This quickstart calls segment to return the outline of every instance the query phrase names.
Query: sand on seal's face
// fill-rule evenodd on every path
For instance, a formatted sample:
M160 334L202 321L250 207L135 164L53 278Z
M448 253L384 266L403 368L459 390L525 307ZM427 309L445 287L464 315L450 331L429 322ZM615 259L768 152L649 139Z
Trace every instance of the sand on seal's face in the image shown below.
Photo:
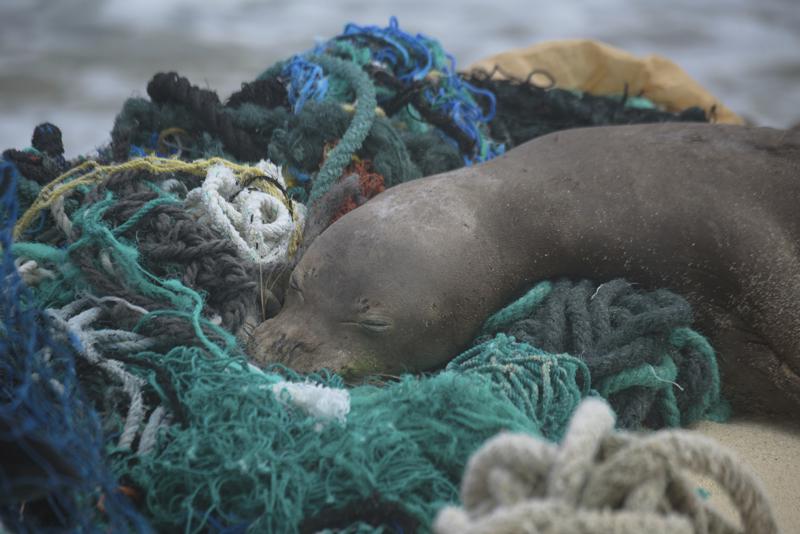
M705 421L695 424L691 429L715 440L734 452L755 471L763 483L779 526L784 534L800 532L800 423L792 421L773 422L762 416L734 418L729 422L724 424ZM710 503L732 519L737 517L735 510L727 500L721 496L723 492L715 481L702 477L694 477L699 486L711 492Z

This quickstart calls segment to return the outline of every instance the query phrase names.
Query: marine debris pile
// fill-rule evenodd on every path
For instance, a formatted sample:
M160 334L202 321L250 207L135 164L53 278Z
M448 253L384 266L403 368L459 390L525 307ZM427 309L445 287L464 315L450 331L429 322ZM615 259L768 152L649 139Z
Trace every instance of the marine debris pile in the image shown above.
M639 292L626 282L550 281L535 286L526 296L489 318L475 345L438 374L377 379L351 387L332 372L305 376L278 366L259 369L249 363L245 348L250 330L268 314L265 287L294 264L317 232L388 187L424 176L486 161L537 135L573 126L706 119L703 109L666 113L638 98L597 96L456 72L454 61L434 39L403 32L393 18L387 27L347 25L341 35L273 66L225 100L173 73L157 73L148 85L149 99L128 99L113 126L110 143L89 156L66 160L60 130L47 122L35 128L31 148L4 151L0 170L0 239L3 284L0 299L0 455L7 459L0 468L0 522L18 532L64 531L307 532L404 532L430 528L437 511L458 501L458 481L471 453L502 429L559 440L582 398L607 397L623 428L678 426L705 417L725 417L714 353L704 338L691 329L691 310L683 298L665 291Z

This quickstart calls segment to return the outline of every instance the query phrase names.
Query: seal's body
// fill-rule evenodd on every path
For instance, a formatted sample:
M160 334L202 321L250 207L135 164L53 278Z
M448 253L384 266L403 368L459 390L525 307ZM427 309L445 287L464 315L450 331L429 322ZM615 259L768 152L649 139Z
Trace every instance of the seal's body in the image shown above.
M592 128L559 132L533 140L488 163L406 183L386 191L333 224L312 244L293 272L285 306L277 317L258 326L252 352L258 362L280 361L302 372L325 367L350 375L428 370L439 367L468 346L487 316L513 300L538 280L562 277L590 278L600 282L620 276L649 288L668 288L684 296L695 307L698 329L710 338L718 352L727 393L740 407L785 412L800 407L800 132L733 126L669 124Z

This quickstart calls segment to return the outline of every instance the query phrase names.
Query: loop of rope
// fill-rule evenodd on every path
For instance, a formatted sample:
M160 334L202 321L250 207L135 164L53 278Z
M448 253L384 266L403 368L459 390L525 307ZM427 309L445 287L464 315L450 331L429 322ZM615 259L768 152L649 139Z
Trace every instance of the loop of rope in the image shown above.
M302 204L295 206L294 216L279 198L259 190L248 188L242 189L232 169L224 165L216 165L210 168L202 186L189 192L186 198L187 204L201 212L200 219L207 218L211 227L215 228L234 243L242 258L265 267L278 265L286 262L297 246L297 238L303 226L304 212ZM264 162L263 168L282 184L281 172L273 165Z
M60 309L50 309L46 311L51 320L64 332L69 332L77 338L82 349L80 355L91 365L99 367L112 379L119 382L128 402L128 407L123 428L117 444L120 449L129 449L145 423L146 411L143 395L143 389L146 384L145 380L130 373L121 362L106 358L103 352L121 345L130 350L144 350L151 347L154 341L129 331L93 327L103 315L103 309L98 305L93 307L89 299L80 299ZM106 297L106 300L124 305L140 313L147 311L118 298ZM155 423L147 422L151 426Z
M647 534L731 534L742 533L775 534L779 531L760 481L734 454L711 440L689 431L662 431L644 435L614 431L614 414L606 403L597 399L587 399L576 410L564 439L559 446L524 434L501 433L485 443L469 461L462 481L461 494L463 508L449 507L439 512L433 529L439 534L459 534L531 532L553 534L584 533ZM704 502L685 474L686 470L711 477L728 493L740 516L743 529L736 527Z

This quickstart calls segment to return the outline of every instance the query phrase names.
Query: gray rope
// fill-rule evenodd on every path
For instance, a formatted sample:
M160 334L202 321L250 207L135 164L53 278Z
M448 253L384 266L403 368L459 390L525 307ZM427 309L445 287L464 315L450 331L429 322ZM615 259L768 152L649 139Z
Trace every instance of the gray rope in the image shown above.
M158 406L151 415L141 435L139 442L139 446L137 450L137 454L142 455L150 453L155 447L158 434L158 431L170 424L170 417L166 409L162 406Z
M128 408L122 432L117 445L122 449L130 449L136 437L141 431L147 411L142 391L147 381L128 372L122 362L106 358L101 352L105 350L116 350L123 348L134 352L148 349L155 345L155 341L135 333L127 331L110 329L94 329L93 325L101 318L104 312L101 303L110 302L124 306L138 313L147 313L146 310L117 297L106 297L102 298L85 298L77 300L60 309L48 309L47 314L62 331L72 333L78 340L82 349L81 355L88 363L101 369L121 384L122 390L128 399Z
M64 234L70 242L73 240L73 225L66 213L65 208L65 196L59 196L56 200L50 207L50 211L57 226Z
M447 507L438 514L434 527L436 534L461 534L533 532L539 534L639 534L731 534L740 533L775 534L779 531L760 481L735 455L712 440L688 431L664 431L648 434L614 432L614 415L606 403L597 399L587 399L576 409L563 442L559 445L521 434L502 433L485 443L469 461L462 481L461 494L463 508ZM686 475L687 470L714 478L728 494L739 513L744 530L740 530L704 503Z

